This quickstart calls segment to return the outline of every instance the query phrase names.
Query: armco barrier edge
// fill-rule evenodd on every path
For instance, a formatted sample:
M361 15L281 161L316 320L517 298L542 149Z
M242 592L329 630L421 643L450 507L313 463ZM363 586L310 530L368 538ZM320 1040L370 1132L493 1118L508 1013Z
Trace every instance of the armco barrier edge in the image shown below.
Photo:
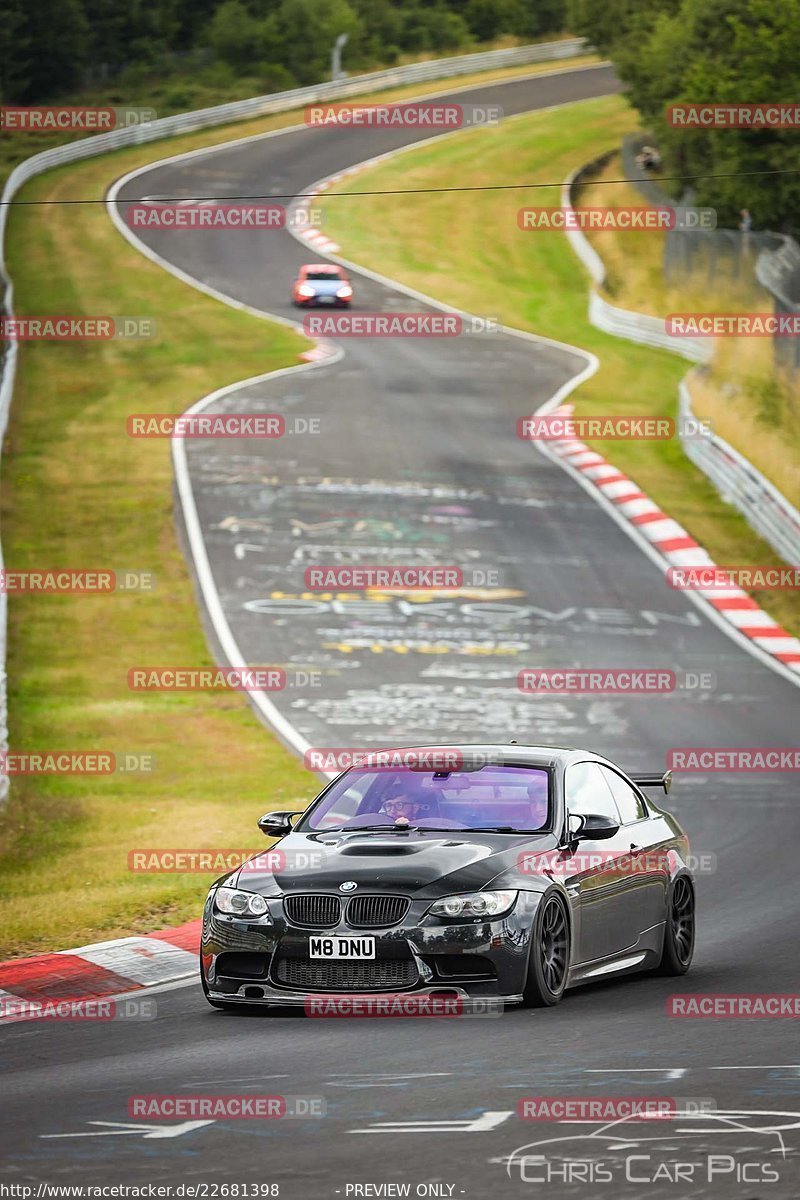
M575 38L435 60L365 74L334 83L330 82L234 102L160 119L144 124L93 136L36 154L21 162L10 174L3 189L0 208L0 278L5 286L3 309L6 316L13 316L13 284L6 270L5 255L5 233L9 203L24 183L52 168L114 150L233 122L296 109L308 104L348 98L398 86L450 78L483 71L572 58L588 51L586 39ZM8 750L7 678L6 669L7 600L4 592L0 590L0 753ZM5 434L16 373L17 343L6 343L0 382L0 445ZM9 785L8 777L0 773L0 806L7 797ZM0 545L0 571L5 566Z
M723 497L743 514L750 525L791 565L800 565L800 513L780 491L743 456L718 435L691 436L681 433L681 443L685 453L711 481ZM571 230L566 234L573 249L588 271L593 281L589 298L589 319L591 324L605 332L634 342L668 350L697 363L708 363L713 355L712 343L674 337L664 330L664 320L612 306L597 291L605 279L605 267L600 257L581 231ZM562 186L562 207L572 209L574 189L582 177L602 165L610 155L604 156L573 171ZM691 370L679 385L679 409L680 425L684 425L684 418L693 417L689 387L692 374Z
M682 445L685 453L709 478L726 501L738 508L745 516L751 526L792 566L800 565L800 513L778 489L730 444L719 436L692 436L681 434ZM694 418L689 387L693 371L679 383L679 420L682 428L686 418Z

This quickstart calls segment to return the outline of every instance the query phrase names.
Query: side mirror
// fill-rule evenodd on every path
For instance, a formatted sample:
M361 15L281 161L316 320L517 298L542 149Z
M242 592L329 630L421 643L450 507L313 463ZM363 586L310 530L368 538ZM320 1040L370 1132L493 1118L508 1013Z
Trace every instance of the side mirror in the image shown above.
M570 835L577 840L603 840L612 838L618 833L620 826L611 818L598 814L583 814L579 815L571 815L568 822Z
M292 831L292 817L298 813L289 811L278 811L265 814L258 820L258 827L265 836L281 838Z

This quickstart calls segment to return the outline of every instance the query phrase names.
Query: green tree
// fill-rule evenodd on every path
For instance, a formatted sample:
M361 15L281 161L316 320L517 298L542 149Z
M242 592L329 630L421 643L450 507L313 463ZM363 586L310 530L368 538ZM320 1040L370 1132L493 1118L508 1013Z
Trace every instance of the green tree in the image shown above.
M18 100L25 95L29 84L30 56L30 43L26 27L24 0L0 0L0 100L5 102Z
M81 0L38 0L27 7L23 36L31 49L27 84L19 99L35 102L61 96L80 85L90 53L89 27Z
M102 78L113 77L125 66L157 61L169 52L174 42L179 25L176 0L161 0L157 3L148 3L144 0L128 0L124 5L115 0L82 0L89 29L91 51L89 60L91 73Z
M343 68L347 70L359 64L363 46L364 27L358 15L346 0L283 0L276 17L276 34L281 46L282 62L302 86L329 79L332 47L340 34L348 34L348 42L343 54Z
M263 30L262 24L251 14L240 0L224 0L212 18L205 36L207 43L223 61L234 67L245 68L261 57L262 34Z
M642 12L641 0L567 0L567 26L574 34L586 37L597 50L604 54L609 54L618 49L620 41L626 37L632 21L636 14Z
M510 31L522 39L536 38L549 33L557 33L563 31L567 25L566 6L564 0L519 0L511 17Z
M612 56L630 99L658 140L669 173L687 176L686 183L674 185L677 193L690 184L696 189L698 203L716 208L720 226L737 225L741 208L749 208L757 228L796 229L800 226L800 140L796 129L704 129L676 127L667 121L670 105L780 103L794 105L800 90L800 0L784 0L778 8L769 0L682 0L678 7L663 0L642 9L630 9L628 0L570 0L572 26Z
M488 42L509 31L512 27L516 16L518 16L517 5L511 0L469 0L464 9L464 18L472 35L478 42Z

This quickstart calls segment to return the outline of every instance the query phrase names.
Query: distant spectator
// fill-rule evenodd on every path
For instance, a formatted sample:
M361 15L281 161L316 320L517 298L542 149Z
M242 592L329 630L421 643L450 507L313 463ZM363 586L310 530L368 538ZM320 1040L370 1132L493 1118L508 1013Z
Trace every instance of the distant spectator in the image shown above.
M752 217L749 210L746 208L740 209L740 216L739 229L744 234L748 234L752 228Z
M643 170L658 170L661 165L661 157L658 151L655 147L648 145L644 145L635 160L638 167Z

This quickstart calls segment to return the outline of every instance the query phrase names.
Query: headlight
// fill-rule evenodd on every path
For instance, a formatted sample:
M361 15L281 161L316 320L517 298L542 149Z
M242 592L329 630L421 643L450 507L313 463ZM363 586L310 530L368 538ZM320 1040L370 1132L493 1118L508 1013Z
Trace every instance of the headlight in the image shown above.
M351 286L345 285L336 292L337 298L344 299L350 298L353 294L353 290Z
M221 886L215 893L215 905L218 911L227 914L241 916L261 916L267 912L267 903L263 896L257 894Z
M298 294L305 297L311 297L315 295L315 289L311 285L307 284L303 284L298 287Z
M451 919L468 918L494 918L505 914L513 907L518 895L518 891L492 891L455 895L446 897L434 902L429 911L433 915Z

